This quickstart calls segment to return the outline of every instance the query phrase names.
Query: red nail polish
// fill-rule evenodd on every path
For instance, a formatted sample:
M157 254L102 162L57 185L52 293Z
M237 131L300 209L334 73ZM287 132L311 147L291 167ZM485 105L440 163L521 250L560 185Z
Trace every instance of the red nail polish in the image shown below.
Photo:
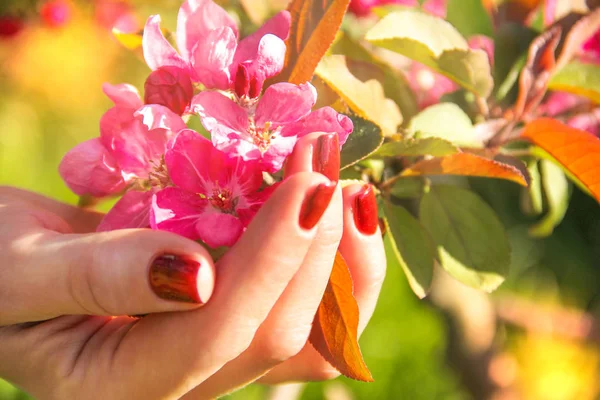
M301 208L299 222L301 227L308 230L313 228L318 222L328 206L330 202L337 185L337 182L332 182L328 183L324 183L319 185L305 198Z
M164 299L190 303L203 304L206 302L212 293L213 287L213 279L212 274L208 266L203 265L197 261L187 257L183 256L167 254L163 254L154 259L150 268L149 275L150 282L152 289L157 296Z
M332 181L339 181L340 159L339 141L337 133L330 133L328 134L324 134L318 137L315 147L313 150L313 171L323 174Z
M371 235L375 233L379 224L378 217L378 211L376 197L372 185L364 185L361 191L356 196L354 202L354 218L355 224L359 231L366 235Z

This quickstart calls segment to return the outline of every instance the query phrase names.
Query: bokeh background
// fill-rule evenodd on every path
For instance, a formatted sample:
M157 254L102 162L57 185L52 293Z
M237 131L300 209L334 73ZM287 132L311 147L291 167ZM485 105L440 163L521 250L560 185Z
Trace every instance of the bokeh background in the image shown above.
M371 323L361 338L362 351L375 379L374 383L366 384L340 378L330 382L293 385L274 388L253 385L227 398L234 399L415 399L502 399L589 400L600 399L600 206L574 187L570 207L564 220L550 237L536 240L527 236L527 219L519 212L519 190L511 183L472 180L471 184L496 210L506 225L513 247L513 263L510 277L497 293L489 296L467 288L438 272L433 294L421 302L412 293L399 266L391 259L379 304ZM50 0L51 7L42 1L24 0L9 2L2 1L0 8L0 183L29 189L72 204L78 201L61 180L56 169L63 155L77 143L98 135L98 119L111 105L100 89L103 82L129 82L141 89L148 71L139 54L128 51L114 39L110 29L116 24L123 32L140 29L147 15L160 13L167 28L174 29L179 0L147 1L95 0L75 2ZM0 379L0 400L27 399L27 395Z

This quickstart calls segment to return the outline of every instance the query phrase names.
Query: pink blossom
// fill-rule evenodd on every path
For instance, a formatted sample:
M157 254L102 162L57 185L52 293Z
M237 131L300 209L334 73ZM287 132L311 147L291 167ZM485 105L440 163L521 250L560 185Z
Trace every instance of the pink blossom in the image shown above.
M419 0L352 0L349 6L349 11L360 17L370 15L372 8L380 6L395 4L410 7L419 7ZM443 18L445 18L446 12L446 0L428 0L422 6L423 10L433 15Z
M582 58L586 61L592 62L593 63L600 64L600 29L595 32L595 34L587 40L584 44L582 48Z
M343 144L352 130L352 124L349 119L329 108L321 109L311 113L311 109L316 101L316 89L309 83L298 85L288 83L277 83L267 88L262 96L254 102L243 105L220 93L207 91L198 94L192 101L192 109L200 115L203 125L211 134L213 144L220 150L232 155L241 157L245 160L259 160L264 169L271 172L279 171L286 157L291 153L298 138L308 133L318 131L335 132L339 134L340 143Z
M108 97L116 104L104 114L100 122L100 137L88 140L76 146L65 155L59 167L59 173L72 191L79 195L88 195L99 197L114 195L126 191L124 196L106 216L98 229L104 230L131 227L148 226L148 220L139 215L147 215L151 196L139 193L167 186L169 182L165 167L162 161L168 141L174 133L186 127L182 119L164 106L156 105L143 106L137 90L133 86L125 84L111 86L107 84L103 88Z
M468 44L471 49L480 49L486 52L487 55L490 62L490 65L494 66L494 53L495 47L493 39L490 38L484 35L473 35L468 40Z
M269 20L255 33L238 42L238 28L227 12L211 0L185 0L179 11L176 36L179 53L173 48L160 31L160 17L156 15L149 18L144 31L143 42L144 57L152 70L167 66L177 67L187 72L194 82L199 82L209 89L229 90L234 89L238 68L244 68L248 75L262 86L264 80L279 73L282 69L285 55L285 47L284 40L289 36L290 16L287 11L282 11Z
M575 116L571 118L567 121L567 125L571 126L578 129L586 131L600 137L600 108L595 108L589 112L583 113Z
M192 130L183 130L174 139L165 156L166 165L174 186L165 188L156 192L153 197L150 218L152 228L174 232L194 240L200 239L211 247L231 246L235 243L272 190L259 192L262 182L262 173L257 161L247 162L238 157L232 158L217 149L207 140Z
M445 76L434 71L428 67L418 62L413 62L408 72L407 76L409 84L415 94L417 102L419 108L422 109L434 104L438 103L443 95L454 91L458 89L458 85Z
M70 22L72 18L73 8L72 4L68 1L64 0L52 0L43 4L40 10L40 15L45 24L50 27L55 28L61 27Z

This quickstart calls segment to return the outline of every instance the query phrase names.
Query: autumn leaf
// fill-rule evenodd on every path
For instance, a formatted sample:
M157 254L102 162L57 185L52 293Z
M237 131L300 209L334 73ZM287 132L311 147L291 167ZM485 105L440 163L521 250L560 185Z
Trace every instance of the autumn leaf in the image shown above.
M347 265L339 250L336 255L330 278L315 318L309 340L315 349L334 367L344 375L350 378L371 383L373 378L364 361L358 343L358 333L359 311L358 305L353 295L353 282Z
M283 70L277 77L277 81L285 81L298 84L310 81L318 64L333 42L340 26L350 0L292 0L288 7L291 17L291 28L290 35L286 43L287 49L285 62Z
M503 179L515 182L523 186L527 186L526 179L518 169L513 166L509 165L468 153L460 153L452 155L424 160L419 162L404 170L401 175L406 176L431 175L455 175L472 176Z
M547 152L571 174L600 202L600 139L590 133L570 127L558 121L548 118L541 118L527 124L522 134L523 138L532 142Z

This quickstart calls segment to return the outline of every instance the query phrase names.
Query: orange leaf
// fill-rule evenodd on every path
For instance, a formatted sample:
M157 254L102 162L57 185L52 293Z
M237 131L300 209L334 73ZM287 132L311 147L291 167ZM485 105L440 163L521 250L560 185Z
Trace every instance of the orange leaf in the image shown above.
M558 121L548 118L540 118L526 125L522 137L529 140L547 152L553 157L588 189L600 203L600 139L590 133L570 127Z
M459 153L452 155L425 160L418 162L402 172L402 176L435 175L458 175L483 177L504 179L512 181L527 187L526 179L518 169L513 166L509 165L468 153Z
M358 333L359 311L358 305L353 295L353 282L346 263L339 250L336 255L330 278L315 318L309 340L313 346L330 364L347 377L361 381L372 382L373 378L364 361L358 343Z
M279 81L286 81L297 84L310 81L318 64L333 42L340 26L350 0L293 0L288 7L292 19L290 35L286 42L287 48L284 70L275 78Z

